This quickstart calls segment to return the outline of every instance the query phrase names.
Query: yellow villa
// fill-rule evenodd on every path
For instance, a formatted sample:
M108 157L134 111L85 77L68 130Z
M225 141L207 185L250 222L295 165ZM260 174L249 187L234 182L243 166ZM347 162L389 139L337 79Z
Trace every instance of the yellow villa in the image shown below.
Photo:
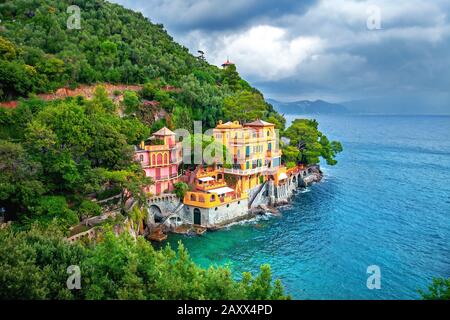
M224 123L220 122L213 131L214 139L223 144L231 155L230 165L201 168L196 174L192 190L186 194L183 200L193 224L209 227L220 226L244 218L248 214L253 202L257 196L266 193L267 197L256 202L260 204L269 202L270 195L274 194L274 188L283 184L287 181L286 167L281 166L281 157L275 125L261 120L258 120L242 125L237 121ZM226 181L227 176L232 176L232 185L228 185ZM269 180L271 187L263 188L263 184Z
M286 179L284 171L281 167L281 152L274 124L261 120L258 120L242 125L237 121L222 123L221 121L213 131L215 139L223 144L232 155L232 167L223 169L225 174L237 175L238 179L236 187L240 192L246 192L256 187L269 179L276 181Z

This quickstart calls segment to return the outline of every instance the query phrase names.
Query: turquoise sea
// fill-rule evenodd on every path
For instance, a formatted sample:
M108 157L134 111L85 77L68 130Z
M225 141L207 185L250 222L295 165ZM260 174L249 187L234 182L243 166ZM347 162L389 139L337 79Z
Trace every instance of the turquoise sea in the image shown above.
M271 265L274 276L282 280L287 290L295 299L420 299L416 289L426 288L433 276L450 277L450 117L442 116L316 116L322 130L329 138L341 141L345 151L338 156L338 165L333 167L323 166L325 178L322 182L297 193L291 205L281 208L282 217L268 217L197 237L172 236L169 241L175 247L177 241L182 240L194 260L203 266L229 264L237 278L245 270L256 272L261 264L267 263ZM379 265L381 272L381 290L369 290L366 285L368 265ZM291 116L288 121L302 116Z

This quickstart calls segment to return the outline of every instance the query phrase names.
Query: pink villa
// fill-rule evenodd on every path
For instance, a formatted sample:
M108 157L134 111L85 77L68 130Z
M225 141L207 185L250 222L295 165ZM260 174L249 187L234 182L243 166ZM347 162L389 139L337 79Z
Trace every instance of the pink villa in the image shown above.
M142 142L136 149L135 154L135 158L142 166L145 172L146 176L151 177L155 184L146 187L145 191L155 196L167 192L172 192L174 183L178 182L179 176L178 171L178 167L182 160L182 151L181 142L176 142L176 137L175 133L165 127L154 133L148 140Z

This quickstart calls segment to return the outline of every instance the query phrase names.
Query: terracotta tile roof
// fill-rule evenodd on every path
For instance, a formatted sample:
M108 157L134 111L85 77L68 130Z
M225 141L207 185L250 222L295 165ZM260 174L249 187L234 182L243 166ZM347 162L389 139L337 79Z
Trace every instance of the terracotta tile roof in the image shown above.
M175 135L175 133L170 130L166 127L163 127L163 128L152 134L155 136L168 136Z
M247 123L243 126L274 126L274 124L258 119L258 120L248 123Z

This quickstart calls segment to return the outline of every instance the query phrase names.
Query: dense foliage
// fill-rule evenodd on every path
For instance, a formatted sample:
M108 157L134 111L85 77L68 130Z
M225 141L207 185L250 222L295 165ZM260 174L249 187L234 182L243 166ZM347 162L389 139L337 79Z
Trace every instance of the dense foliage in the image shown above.
M273 286L269 266L263 266L260 275L255 278L246 273L240 282L233 281L229 269L219 268L201 269L194 265L181 246L177 253L169 249L156 251L147 242L124 235L117 237L107 231L96 245L69 245L62 238L70 227L87 217L101 214L102 208L90 200L119 195L123 208L132 196L139 204L127 213L132 228L138 230L145 213L142 208L147 199L142 187L153 182L143 175L142 167L133 161L133 146L161 127L193 129L193 120L202 121L204 131L215 126L219 120L251 121L259 118L273 123L283 132L286 120L265 101L263 95L240 77L234 65L220 69L190 54L187 49L174 42L161 25L153 24L141 14L102 0L17 0L0 2L0 100L21 99L16 109L0 109L0 209L5 209L7 221L14 220L13 227L0 230L0 298L59 299L275 299L286 298L278 280ZM343 149L338 142L330 142L317 128L317 122L297 119L285 133L291 143L282 150L289 165L318 163L321 156L330 164L335 164L334 155ZM81 84L95 84L104 82L118 84L142 84L142 91L113 92L117 99L113 103L104 87L97 85L91 100L80 97L44 102L34 94L52 92L61 87L75 88ZM226 148L214 141L197 134L182 142L191 145L196 141L213 157L228 156ZM83 287L82 291L70 291L65 288L66 268L70 265L79 265L82 271ZM81 8L81 29L68 29L66 23L70 15L66 10L72 4ZM187 184L178 183L175 191L181 198L187 190Z
M343 151L341 143L337 141L330 141L323 133L318 130L318 123L316 120L300 119L296 119L288 129L287 128L283 135L289 139L289 143L283 147L283 156L286 162L292 165L293 164L300 163L309 165L319 163L321 157L326 160L327 164L334 165L338 162L335 159L336 154Z
M132 195L143 202L141 187L150 181L144 177L139 165L133 161L133 145L149 135L149 129L136 119L130 118L121 118L115 113L110 100L102 98L102 91L100 87L91 101L80 99L70 99L43 104L39 101L31 100L21 103L18 108L8 110L0 109L0 165L2 172L0 179L0 196L1 206L6 208L7 219L20 220L24 223L36 220L47 223L56 217L66 227L78 222L78 217L86 216L88 209L98 215L98 208L87 207L84 199L91 194L99 193L105 189L118 186L120 190L126 188L130 193L124 194L123 203Z
M428 287L428 291L426 292L420 290L419 292L424 300L450 300L450 278L444 279L446 278L437 278L433 279L432 284Z
M27 232L13 232L10 227L0 230L0 289L0 299L288 299L279 281L273 283L269 266L262 266L260 275L254 277L245 272L241 281L234 281L229 269L211 267L207 270L197 267L192 261L181 244L176 253L168 247L157 251L146 241L140 238L135 242L127 233L117 237L111 232L106 232L100 242L94 246L84 246L80 243L70 244L63 240L59 229L52 226L45 230L34 226ZM68 277L67 268L72 265L79 266L81 273L81 289L69 290L66 285Z
M205 129L213 127L224 115L235 120L235 116L232 111L238 101L246 111L256 107L258 111L241 118L248 121L249 115L264 118L274 117L282 124L282 118L274 111L273 107L265 102L261 94L240 77L234 65L224 70L208 64L205 60L191 55L186 48L178 44L167 34L162 25L153 24L141 14L102 0L77 0L71 1L47 0L37 1L17 0L0 3L0 18L2 22L2 31L0 35L0 100L6 100L31 93L48 92L64 86L76 87L80 84L90 84L100 82L132 84L147 84L142 96L145 99L158 101L162 109L173 113L170 123L164 123L172 128L182 128L191 129L192 120L202 121ZM128 112L132 112L149 125L153 125L153 121L143 107L129 92L125 97ZM67 29L67 22L71 14L66 11L71 4L79 6L81 14L81 29ZM165 84L180 89L170 92L160 90ZM154 128L163 126L163 119Z

